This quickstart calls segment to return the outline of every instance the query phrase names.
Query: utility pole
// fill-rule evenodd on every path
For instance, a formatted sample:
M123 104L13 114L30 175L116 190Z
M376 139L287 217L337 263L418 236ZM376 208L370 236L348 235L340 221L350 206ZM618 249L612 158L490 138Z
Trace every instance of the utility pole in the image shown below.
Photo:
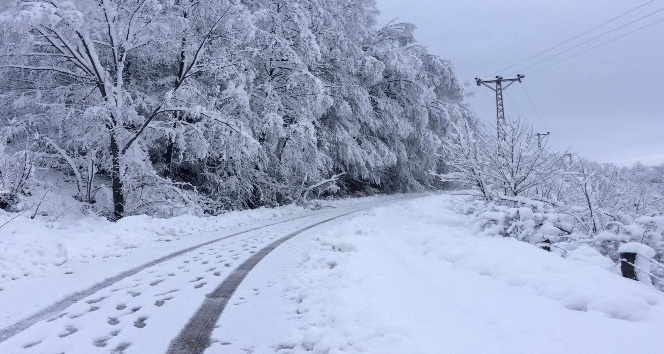
M475 78L477 85L480 86L484 85L497 93L496 94L497 122L497 133L498 141L504 141L506 137L504 128L505 120L503 97L503 91L513 84L515 82L520 82L526 76L518 74L516 78L506 79L497 75L495 80L484 80L479 78ZM494 87L489 84L495 84L495 87ZM505 87L502 83L506 83Z
M542 147L542 139L546 136L550 135L550 132L546 132L548 133L540 133L534 134L537 136L538 140L538 148L541 149Z

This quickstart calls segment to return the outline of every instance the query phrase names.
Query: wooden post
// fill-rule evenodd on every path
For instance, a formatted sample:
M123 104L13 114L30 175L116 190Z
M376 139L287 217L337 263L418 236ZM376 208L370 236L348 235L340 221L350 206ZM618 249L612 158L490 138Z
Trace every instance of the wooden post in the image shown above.
M636 263L637 253L620 253L621 261L621 270L623 277L635 280L639 280L634 265Z

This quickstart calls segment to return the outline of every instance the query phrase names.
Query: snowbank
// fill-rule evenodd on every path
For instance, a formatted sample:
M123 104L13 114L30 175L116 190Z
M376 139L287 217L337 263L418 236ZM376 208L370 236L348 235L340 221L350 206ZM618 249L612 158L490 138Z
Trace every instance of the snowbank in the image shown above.
M32 220L25 214L15 219L0 229L0 284L28 276L37 276L52 268L79 263L93 263L97 260L124 256L132 250L157 244L173 242L186 238L196 238L213 232L304 211L300 207L285 207L274 209L265 208L253 211L228 213L217 217L202 218L191 216L182 216L170 219L162 219L145 216L131 216L114 223L100 217L86 217L79 220L69 220L65 222L50 222L36 219ZM16 215L2 212L0 216L0 224Z

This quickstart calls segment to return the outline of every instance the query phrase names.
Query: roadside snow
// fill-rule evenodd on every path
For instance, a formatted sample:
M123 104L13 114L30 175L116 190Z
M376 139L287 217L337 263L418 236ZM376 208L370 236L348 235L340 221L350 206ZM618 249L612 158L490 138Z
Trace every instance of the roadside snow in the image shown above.
M256 267L235 294L213 334L215 341L207 353L374 353L378 354L437 353L659 353L664 347L664 294L641 283L621 278L612 262L586 246L568 253L567 260L528 244L510 239L475 236L468 227L468 217L452 212L460 202L449 196L432 196L392 206L381 207L354 217L348 222L303 234L280 247Z
M217 217L202 218L191 216L182 216L170 219L152 218L144 215L127 217L116 223L110 222L101 217L88 217L63 223L29 219L27 215L23 215L0 229L0 284L31 275L36 276L54 267L59 267L74 263L89 263L95 260L124 256L133 249L143 248L150 244L174 242L186 238L192 238L218 231L305 211L295 206L272 209L265 208L248 212L233 212ZM6 220L14 215L2 212L1 217Z

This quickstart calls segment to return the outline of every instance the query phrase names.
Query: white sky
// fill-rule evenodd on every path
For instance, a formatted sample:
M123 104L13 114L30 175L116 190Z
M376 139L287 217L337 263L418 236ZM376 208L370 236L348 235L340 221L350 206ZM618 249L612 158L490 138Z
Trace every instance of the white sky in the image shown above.
M640 161L647 164L664 164L664 94L664 21L537 73L537 69L565 58L638 28L664 18L664 0L583 0L534 1L530 0L485 0L463 1L421 0L376 0L381 16L379 26L394 20L417 24L416 38L432 52L452 61L461 80L469 84L468 89L475 95L468 100L482 120L494 122L495 118L495 96L491 89L475 86L474 77L492 78L498 74L507 78L517 73L525 74L524 84L516 84L506 90L505 107L508 115L524 117L539 132L551 132L549 143L555 150L570 150L598 161L627 165ZM525 68L529 62L501 72L497 71L549 48L638 6L647 3L644 7L577 40L537 58L543 59L648 14L661 10L653 15L532 68Z

